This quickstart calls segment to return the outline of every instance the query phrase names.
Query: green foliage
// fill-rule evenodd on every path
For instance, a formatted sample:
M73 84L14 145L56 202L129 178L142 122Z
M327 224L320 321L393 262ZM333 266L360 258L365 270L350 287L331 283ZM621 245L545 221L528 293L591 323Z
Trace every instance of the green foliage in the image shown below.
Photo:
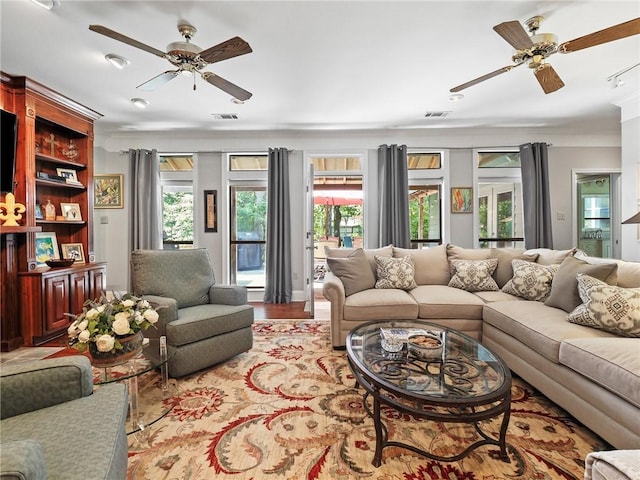
M193 194L190 192L165 192L163 195L163 239L171 241L193 241L194 236L193 229Z
M266 190L249 190L245 191L236 191L236 232L248 232L257 234L259 238L255 238L261 240L265 240L266 228L267 202Z

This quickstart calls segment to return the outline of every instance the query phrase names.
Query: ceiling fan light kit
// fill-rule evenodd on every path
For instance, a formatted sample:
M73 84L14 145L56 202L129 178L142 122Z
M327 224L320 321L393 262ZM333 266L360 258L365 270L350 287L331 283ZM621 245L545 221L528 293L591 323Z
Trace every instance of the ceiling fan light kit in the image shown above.
M512 57L513 64L502 68L450 89L450 93L457 92L509 71L520 65L525 64L534 71L534 75L546 95L552 93L564 87L564 83L552 66L544 61L550 56L556 53L568 53L621 39L634 35L640 34L640 17L560 44L555 34L549 33L537 33L543 20L543 16L535 16L525 21L529 34L519 22L515 20L501 23L492 28L516 50Z
M124 69L126 66L130 64L129 60L121 56L114 54L107 54L106 56L105 54L105 59L112 65L116 68L120 69Z
M196 90L195 79L195 74L199 73L203 80L220 89L242 102L252 97L251 93L213 73L200 71L207 65L253 52L248 43L238 36L204 50L190 41L198 30L190 24L178 24L178 30L185 40L167 44L166 53L101 25L90 25L88 29L167 60L178 69L164 72L137 86L138 89L145 91L153 91L179 75L194 76L193 90Z

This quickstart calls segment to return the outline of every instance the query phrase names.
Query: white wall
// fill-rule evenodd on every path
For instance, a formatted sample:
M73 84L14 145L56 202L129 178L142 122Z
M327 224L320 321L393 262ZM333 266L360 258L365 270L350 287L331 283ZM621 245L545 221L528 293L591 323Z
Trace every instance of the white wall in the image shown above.
M621 220L624 221L640 211L640 136L637 132L640 132L640 99L637 97L630 99L622 105L622 158L621 193L622 197ZM626 260L640 261L640 225L621 225L621 240L622 244L621 257Z
M185 132L120 134L108 137L97 138L95 173L125 173L125 209L95 211L95 251L97 261L107 261L107 281L109 289L128 289L128 238L127 234L129 197L127 156L118 152L132 148L155 148L162 152L195 152L197 169L194 182L196 246L210 249L217 281L222 282L226 279L227 212L226 194L223 183L223 152L238 151L265 151L270 147L283 146L294 150L290 155L292 234L293 284L298 300L304 288L304 227L303 222L304 194L304 151L367 150L368 170L367 200L371 208L365 216L369 247L377 247L377 167L377 147L381 144L403 143L416 148L450 149L450 178L444 195L449 195L449 186L473 186L473 148L510 147L532 141L545 141L554 145L550 148L552 212L564 211L566 221L553 221L555 248L569 248L572 242L571 193L571 168L620 168L620 135L584 136L574 132L536 131L517 129L486 130L428 131L342 132L211 132L206 135L191 135ZM473 247L473 214L451 215L450 237L444 240L465 247ZM218 204L219 229L217 233L203 233L203 192L206 188L218 190ZM100 223L101 217L107 217L109 224Z

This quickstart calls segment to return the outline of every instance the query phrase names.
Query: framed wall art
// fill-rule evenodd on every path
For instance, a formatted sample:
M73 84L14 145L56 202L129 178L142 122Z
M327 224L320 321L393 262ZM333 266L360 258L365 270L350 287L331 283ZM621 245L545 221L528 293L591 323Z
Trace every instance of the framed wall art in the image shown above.
M124 208L123 174L94 174L94 208Z
M35 241L35 250L36 264L38 267L42 266L46 266L46 261L52 259L60 259L56 233L54 232L36 232Z
M82 217L80 209L80 205L77 203L65 203L61 202L60 204L62 215L65 221L82 221Z
M451 187L451 213L473 213L473 187Z
M84 251L82 243L69 243L67 244L61 244L62 256L65 259L75 259L74 264L85 264L85 258Z
M205 190L204 193L205 231L206 232L217 232L217 190Z

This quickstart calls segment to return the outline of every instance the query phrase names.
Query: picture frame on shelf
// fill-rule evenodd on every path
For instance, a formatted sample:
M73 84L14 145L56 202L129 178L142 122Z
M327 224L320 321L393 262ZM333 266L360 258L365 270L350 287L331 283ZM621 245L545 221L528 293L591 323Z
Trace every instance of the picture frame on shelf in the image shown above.
M123 178L123 174L94 174L94 208L124 208Z
M82 221L82 217L79 203L65 203L61 202L60 204L62 215L65 221Z
M64 177L67 183L78 184L80 184L79 180L78 182L77 174L76 170L72 169L64 168L56 168L56 172L58 176L63 177Z
M67 259L75 259L74 264L86 264L83 245L82 243L69 243L67 244L61 244L62 258Z
M56 233L54 232L35 232L35 252L36 264L38 267L42 266L46 266L46 261L52 259L60 259Z
M204 198L205 226L204 232L217 232L217 190L204 190Z
M35 207L34 208L34 215L36 220L43 220L44 218L42 207L40 204L41 203L36 203Z
M451 187L451 213L473 213L473 187Z

